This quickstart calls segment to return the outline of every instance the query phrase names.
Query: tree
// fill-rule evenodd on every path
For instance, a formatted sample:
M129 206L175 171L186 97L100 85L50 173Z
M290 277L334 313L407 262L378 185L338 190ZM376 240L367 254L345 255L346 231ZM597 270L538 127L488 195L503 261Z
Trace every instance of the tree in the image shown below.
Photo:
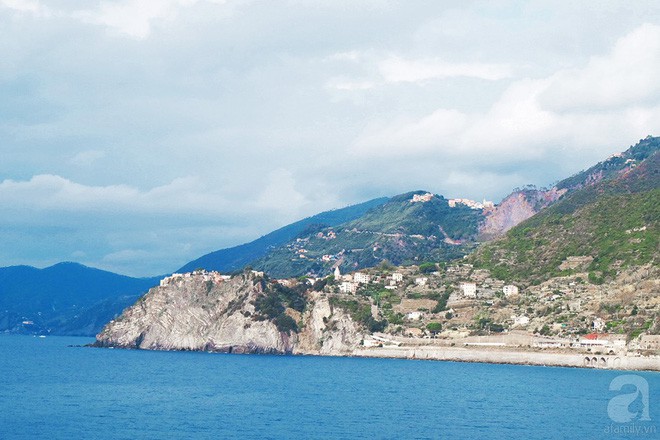
M436 264L431 262L424 262L426 263L422 263L419 267L419 272L422 273L429 273L433 272L437 270Z
M437 322L431 322L427 324L426 328L434 335L438 333L442 330L442 324Z

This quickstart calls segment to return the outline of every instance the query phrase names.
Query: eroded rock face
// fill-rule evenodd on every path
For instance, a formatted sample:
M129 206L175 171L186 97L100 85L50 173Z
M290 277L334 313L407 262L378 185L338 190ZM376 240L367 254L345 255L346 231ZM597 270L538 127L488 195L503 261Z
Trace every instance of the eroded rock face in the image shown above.
M299 331L281 332L272 320L264 319L255 308L255 300L264 294L262 280L247 272L226 281L210 281L194 275L179 278L166 285L153 288L135 304L124 311L118 319L109 323L97 337L96 346L164 350L192 350L240 353L305 354L322 354L335 355L348 354L360 344L362 337L360 328L344 310L333 308L325 294L314 292L308 294L307 306L303 314L287 308L286 313L298 321Z
M311 292L308 307L303 317L304 326L299 336L298 343L294 349L294 353L301 354L341 355L349 354L359 346L363 337L362 331L345 310L332 307L326 294L318 292Z
M561 189L554 188L545 191L541 190L531 190L514 192L502 201L500 204L489 210L485 210L486 218L479 228L480 236L483 240L488 240L499 237L518 224L534 215L542 209L548 206L560 198L566 191L566 189Z
M165 286L153 288L135 304L124 311L121 317L107 325L97 337L97 345L131 348L173 350L198 350L247 353L290 353L297 336L278 331L274 323L268 320L254 320L255 311L253 302L262 292L261 284L252 275L244 274L227 281L205 281L200 277L193 276L180 279Z

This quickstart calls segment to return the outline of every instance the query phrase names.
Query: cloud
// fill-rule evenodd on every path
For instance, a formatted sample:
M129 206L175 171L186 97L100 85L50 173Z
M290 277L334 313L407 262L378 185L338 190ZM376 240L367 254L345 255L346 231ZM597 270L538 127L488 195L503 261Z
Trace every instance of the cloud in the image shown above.
M529 183L545 184L576 171L649 134L658 134L657 34L660 11L653 2L644 1L598 4L560 0L548 6L539 2L356 2L347 0L270 2L189 0L74 0L68 1L0 0L0 201L0 264L55 262L79 257L86 263L134 274L162 273L210 251L248 241L296 219L328 209L420 188L454 196L501 198L513 187Z
M41 4L41 2L37 0L0 0L0 6L10 9L19 13L28 13L45 16L46 15L50 15L48 8Z
M419 120L389 124L385 126L376 126L368 128L354 143L354 153L359 155L394 156L403 157L436 150L455 143L457 135L465 128L469 118L459 111L448 109L439 109Z
M88 167L100 160L106 157L106 153L102 151L96 150L87 150L78 153L70 159L70 162L75 165L83 167Z
M364 130L351 145L355 154L389 157L418 153L441 154L445 157L462 157L465 163L493 163L539 160L558 154L569 144L575 150L562 152L563 157L590 151L596 159L594 147L604 145L624 145L647 134L660 132L660 43L660 26L643 25L618 40L608 55L592 57L584 66L561 70L545 78L532 79L526 78L513 81L487 111L464 113L442 107L416 120L385 121Z
M509 78L513 76L513 68L507 64L468 62L452 62L438 58L408 58L392 54L377 54L370 52L361 53L356 51L336 53L324 58L324 63L332 63L347 64L359 67L363 71L354 77L345 75L333 77L326 84L326 88L349 91L363 90L401 83L413 83L423 85L432 81L439 81L450 78L464 78L495 81Z
M378 70L386 83L409 82L422 82L430 80L437 80L454 77L463 77L480 79L492 81L508 78L512 76L512 70L510 66L504 64L458 63L447 62L440 59L406 59L396 56L392 56L379 63Z
M151 33L154 23L171 21L175 19L181 9L188 8L200 3L224 4L226 0L134 0L100 1L97 8L82 8L70 10L49 8L37 0L0 0L0 4L18 13L29 13L45 17L69 17L84 23L102 26L117 34L137 39L147 38Z
M227 206L227 202L217 195L209 191L194 177L176 179L166 185L155 187L146 191L127 185L91 186L77 183L57 175L37 175L26 181L5 180L0 183L0 206L17 207L28 210L112 213L147 213L152 215L165 214L219 213Z
M281 168L270 172L266 183L262 191L256 199L256 204L260 210L267 212L278 213L283 213L286 220L290 221L297 218L305 205L309 203L305 196L296 189L297 184L291 172L285 169ZM286 206L286 210L282 209Z
M617 41L612 51L606 55L593 57L585 67L581 68L562 70L551 77L548 84L539 96L539 102L546 109L559 112L582 111L599 111L631 106L657 104L660 94L660 26L646 23Z

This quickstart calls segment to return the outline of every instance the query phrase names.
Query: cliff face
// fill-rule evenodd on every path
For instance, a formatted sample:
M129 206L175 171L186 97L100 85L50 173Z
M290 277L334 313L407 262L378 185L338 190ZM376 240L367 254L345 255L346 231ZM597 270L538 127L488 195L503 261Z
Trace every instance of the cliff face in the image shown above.
M349 354L359 346L363 335L361 330L348 313L342 309L332 307L326 294L318 292L311 292L309 306L304 315L304 327L299 335L298 344L294 349L294 353L301 354L311 354L334 355Z
M523 221L531 217L542 209L557 201L568 190L553 188L549 190L529 190L517 191L511 194L507 197L498 205L491 209L485 210L485 219L479 226L480 238L483 240L488 240L499 237L512 228Z
M124 311L118 319L109 323L97 337L96 346L164 350L196 350L239 353L306 354L342 354L350 352L362 339L359 328L345 312L333 309L323 294L312 292L303 315L289 307L285 309L285 315L300 319L296 324L300 330L280 331L276 319L270 319L258 308L265 298L273 299L267 291L272 285L247 272L227 280L211 279L201 274L194 274L172 280L166 285L153 288L135 304Z

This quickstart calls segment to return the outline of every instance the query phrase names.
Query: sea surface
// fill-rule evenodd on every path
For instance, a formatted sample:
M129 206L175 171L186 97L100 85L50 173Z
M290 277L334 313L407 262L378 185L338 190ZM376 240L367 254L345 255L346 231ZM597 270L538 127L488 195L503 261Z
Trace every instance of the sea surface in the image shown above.
M533 439L660 438L660 374L598 370L425 361L319 357L212 354L188 352L161 352L75 347L92 341L88 338L11 336L0 335L0 439L183 439L268 438L322 439L343 438L372 439L442 438L461 439ZM621 408L612 411L611 399L619 403L632 395L627 413L635 417L630 422L617 422L610 417L621 418ZM632 384L611 392L610 383L620 375L633 375ZM651 420L643 420L645 407ZM641 388L648 383L648 393Z

